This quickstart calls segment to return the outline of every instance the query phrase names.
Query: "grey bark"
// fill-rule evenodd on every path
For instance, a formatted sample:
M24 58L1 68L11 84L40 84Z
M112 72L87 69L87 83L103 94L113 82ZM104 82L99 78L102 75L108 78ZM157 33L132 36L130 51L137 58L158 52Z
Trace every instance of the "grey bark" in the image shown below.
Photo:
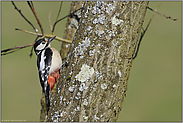
M88 122L111 122L116 121L122 108L122 103L126 94L129 75L133 60L132 58L139 38L148 3L143 1L137 2L106 1L98 2L87 2L82 14L79 25L72 43L69 50L67 58L68 65L62 67L61 75L55 93L52 95L51 106L48 116L45 117L45 113L41 115L41 121L47 121Z

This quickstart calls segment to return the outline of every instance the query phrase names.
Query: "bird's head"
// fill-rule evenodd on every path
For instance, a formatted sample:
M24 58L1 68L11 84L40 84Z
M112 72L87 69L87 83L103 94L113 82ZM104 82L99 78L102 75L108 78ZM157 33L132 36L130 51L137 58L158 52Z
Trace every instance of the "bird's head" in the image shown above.
M56 36L53 37L48 39L42 38L35 42L34 46L34 50L36 54L36 55L40 55L38 54L42 51L47 47L48 47L50 43Z

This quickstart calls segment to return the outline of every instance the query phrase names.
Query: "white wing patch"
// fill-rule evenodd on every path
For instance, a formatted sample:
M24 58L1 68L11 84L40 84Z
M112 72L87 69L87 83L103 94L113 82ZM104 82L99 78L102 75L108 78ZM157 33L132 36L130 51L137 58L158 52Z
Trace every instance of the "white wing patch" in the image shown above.
M42 54L41 52L41 56L40 60L41 58L40 62L40 66L39 71L43 71L45 67L45 62L46 56L44 56L45 52L45 50L43 50Z

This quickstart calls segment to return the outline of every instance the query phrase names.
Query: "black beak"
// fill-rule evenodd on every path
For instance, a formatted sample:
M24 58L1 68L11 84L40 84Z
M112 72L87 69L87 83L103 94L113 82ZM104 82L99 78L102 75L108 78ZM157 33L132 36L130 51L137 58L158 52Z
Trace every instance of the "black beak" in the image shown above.
M56 36L53 37L48 39L48 44L53 40Z

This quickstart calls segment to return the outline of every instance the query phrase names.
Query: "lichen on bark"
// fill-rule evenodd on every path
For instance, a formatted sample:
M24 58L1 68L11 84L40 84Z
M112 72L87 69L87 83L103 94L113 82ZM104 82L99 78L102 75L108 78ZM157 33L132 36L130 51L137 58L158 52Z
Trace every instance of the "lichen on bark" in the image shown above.
M87 2L85 7L83 10L79 25L74 38L73 42L70 46L67 58L68 65L62 67L62 71L57 87L56 93L52 99L51 107L48 115L45 119L48 121L64 121L71 122L75 121L80 122L96 122L116 121L122 108L122 103L126 94L128 80L133 59L128 58L133 56L139 38L142 25L145 15L148 3L149 2L132 2L110 1L96 1L94 2Z

